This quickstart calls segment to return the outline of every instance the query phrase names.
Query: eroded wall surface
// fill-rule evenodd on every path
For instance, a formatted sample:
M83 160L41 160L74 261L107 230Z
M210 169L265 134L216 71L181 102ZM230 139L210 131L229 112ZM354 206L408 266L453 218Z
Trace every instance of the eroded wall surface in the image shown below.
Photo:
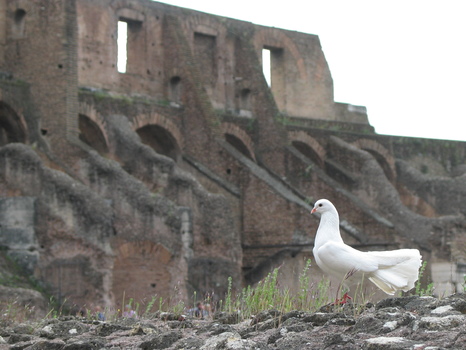
M325 197L335 202L342 218L341 231L346 242L361 250L382 250L413 247L421 250L425 260L433 264L427 268L426 282L433 277L441 290L458 287L458 276L450 280L438 277L446 261L460 274L464 265L465 205L465 184L466 144L461 142L406 138L377 135L368 122L366 108L333 101L333 82L318 36L262 26L143 0L54 0L42 2L0 0L0 18L6 18L0 29L0 194L18 204L29 199L35 203L30 213L34 218L30 236L32 263L22 262L55 296L80 306L113 305L129 298L148 304L155 294L173 302L188 300L194 291L201 297L223 298L232 276L235 289L255 283L279 265L287 284L297 287L297 272L310 257L318 219L308 214L314 200ZM126 71L118 70L118 22L124 22L128 29ZM261 61L263 49L271 55L271 87L266 82ZM313 265L310 272L315 282L321 279L321 273ZM18 247L2 241L12 255Z

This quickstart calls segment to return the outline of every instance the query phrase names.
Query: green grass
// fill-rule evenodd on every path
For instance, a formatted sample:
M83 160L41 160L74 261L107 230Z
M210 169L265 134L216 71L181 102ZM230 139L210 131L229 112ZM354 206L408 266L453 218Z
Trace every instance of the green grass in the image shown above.
M199 301L210 304L213 310L235 315L238 321L249 319L263 311L274 310L284 313L296 310L311 312L315 312L335 299L330 292L330 281L324 277L317 283L312 283L310 277L311 260L307 260L303 269L299 276L299 284L298 289L293 291L280 283L280 268L276 268L254 286L248 286L237 292L233 292L233 279L229 276L225 298L214 304L209 297L199 300L197 293L195 292L189 302L195 305ZM139 318L148 319L170 314L176 319L181 318L188 313L189 308L181 298L178 288L175 288L172 299L165 299L156 295L146 302L142 303L137 302L132 298L127 299L124 293L121 302L121 307L117 309L106 308L103 312L107 321L114 321L123 317L123 313L127 305L137 313ZM18 305L13 299L0 304L0 311L3 317L3 321L24 321L33 314L32 309L27 306ZM361 287L352 292L352 310L357 313L361 312L371 297L366 295ZM44 318L55 318L72 314L69 308L65 307L66 301L59 305L51 298L49 302L49 311ZM433 287L432 282L423 289L421 282L426 266L426 262L420 267L419 278L412 293L419 296L432 295ZM82 316L91 319L98 319L97 313L93 310L86 310Z
M419 276L417 282L416 280L415 289L415 295L420 296L432 296L433 292L433 283L429 283L424 289L422 286L421 280L424 274L427 263L428 262L424 261L419 271Z
M309 270L311 263L309 259L299 277L299 289L294 292L287 287L281 285L279 279L279 267L272 271L254 287L250 286L244 288L234 296L231 289L232 283L231 277L228 281L228 290L226 295L225 302L220 302L219 307L220 311L238 314L239 319L248 319L262 311L274 309L284 313L295 310L310 311L315 311L329 302L329 290L330 284L327 279L323 279L317 284L310 284Z

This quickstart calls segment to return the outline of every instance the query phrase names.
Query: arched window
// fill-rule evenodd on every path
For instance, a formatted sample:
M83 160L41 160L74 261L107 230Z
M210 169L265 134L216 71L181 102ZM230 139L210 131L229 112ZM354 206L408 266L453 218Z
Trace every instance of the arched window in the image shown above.
M13 38L19 38L24 37L25 33L25 23L26 11L23 9L17 9L14 14L13 24L12 33Z
M248 148L243 142L243 141L234 135L232 134L226 133L225 136L225 140L230 144L237 150L249 159L254 160L249 149Z
M293 141L292 144L299 152L316 164L321 167L323 167L324 162L323 161L315 150L310 146L304 142L298 141Z
M172 158L175 162L179 160L180 154L180 150L179 146L174 137L170 132L170 131L158 125L146 125L136 130L137 133L141 139L141 141L149 146L153 149L158 153L166 156Z
M171 104L175 106L179 106L181 103L181 97L182 93L181 88L181 79L179 76L175 76L170 79L169 93L169 97Z
M240 109L243 110L250 110L250 93L251 93L250 89L245 88L247 89L241 89L240 100Z
M101 130L97 124L88 117L84 115L80 114L79 117L79 125L80 133L79 137L81 141L82 141L93 148L101 154L105 154L109 153L108 147L104 136Z
M26 129L17 113L8 105L0 101L0 146L13 142L27 143L27 136Z

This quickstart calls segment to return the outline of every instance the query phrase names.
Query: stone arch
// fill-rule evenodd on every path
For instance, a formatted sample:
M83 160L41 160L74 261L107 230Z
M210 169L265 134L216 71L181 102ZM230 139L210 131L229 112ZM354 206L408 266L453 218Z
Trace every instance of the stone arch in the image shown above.
M393 181L396 179L396 175L395 160L392 156L388 150L379 143L373 140L367 139L360 139L352 143L357 147L370 153L377 161L382 168L385 174L389 181Z
M79 139L96 150L97 152L105 154L105 153L109 153L109 144L105 119L90 105L81 101L79 104L79 128L80 132Z
M299 151L319 166L319 167L324 168L324 164L326 157L326 152L324 148L319 144L319 142L305 132L303 131L289 131L288 134L288 138L290 141L291 145L295 147Z
M137 132L140 137L142 142L153 148L156 152L169 157L177 161L180 155L184 145L182 134L178 127L169 119L159 114L150 114L146 115L137 115L131 122L133 129Z
M10 143L15 142L27 143L28 141L27 125L25 121L23 116L19 114L8 104L0 100L0 146Z
M221 24L215 16L209 17L204 16L200 15L201 16L194 16L190 17L188 21L183 21L182 26L186 33L189 33L188 38L192 38L189 42L191 46L191 49L193 49L193 33L197 32L197 33L214 36L223 41L226 36L226 28L222 22Z
M253 149L254 151L254 146L252 140L246 132L236 125L231 123L222 123L221 130L225 138L225 140L233 146L244 155L254 161L256 161L255 155Z

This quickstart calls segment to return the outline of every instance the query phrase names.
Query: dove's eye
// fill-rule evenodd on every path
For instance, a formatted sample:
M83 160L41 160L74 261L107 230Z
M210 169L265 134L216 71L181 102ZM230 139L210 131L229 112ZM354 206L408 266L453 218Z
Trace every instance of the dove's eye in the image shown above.
M320 202L319 207L322 207L322 203L321 204Z

